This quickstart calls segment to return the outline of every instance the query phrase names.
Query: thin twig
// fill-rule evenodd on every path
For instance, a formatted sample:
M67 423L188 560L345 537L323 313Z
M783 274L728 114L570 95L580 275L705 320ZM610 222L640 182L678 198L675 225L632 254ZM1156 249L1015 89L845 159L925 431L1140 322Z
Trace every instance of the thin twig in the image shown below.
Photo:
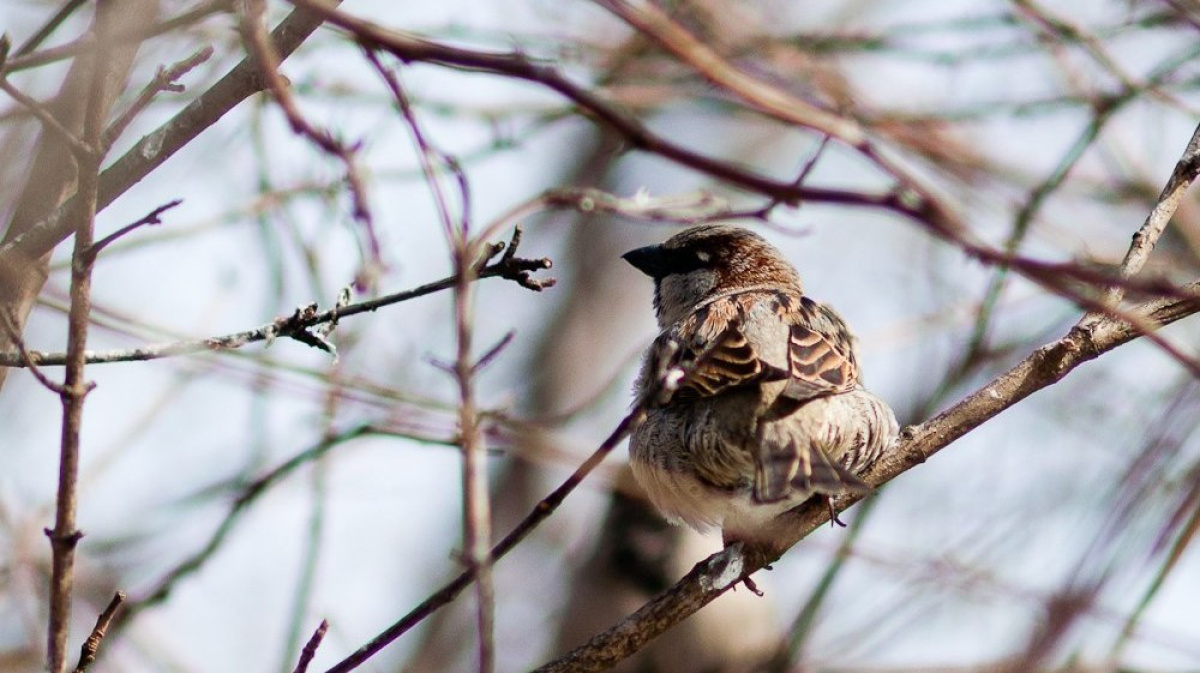
M434 201L452 256L455 272L454 304L457 348L452 372L459 391L459 430L462 455L463 531L463 557L476 579L476 623L478 638L478 669L480 673L491 673L494 668L494 632L495 594L490 554L492 523L488 477L486 468L487 448L479 429L480 419L475 397L475 378L478 368L472 353L474 325L473 277L479 267L475 261L486 242L478 243L471 237L469 224L470 204L468 182L458 162L450 155L434 148L423 131L408 97L395 73L385 67L372 49L365 49L367 58L384 80L413 138L420 164ZM460 191L461 210L457 225L439 178L438 166L447 168L456 176ZM513 244L501 259L501 263L512 258L520 233L519 227L514 233ZM492 247L484 251L485 258L494 255L499 249Z
M337 139L327 130L313 125L304 117L291 94L290 86L279 72L281 60L266 28L265 19L265 0L247 0L244 4L245 9L241 17L240 25L247 50L257 63L267 89L280 107L294 132L306 138L322 150L342 163L345 169L353 204L353 217L365 226L370 241L372 258L377 260L381 253L374 231L372 214L369 207L366 188L360 171L355 160L357 144L348 146Z
M86 159L96 152L82 139L63 126L45 106L17 89L4 78L0 76L0 89L7 94L32 113L42 124L47 131L53 134L69 148L73 156L78 160Z
M32 52L68 19L72 13L84 4L87 0L68 0L61 8L14 52L14 56L23 56Z
M818 162L828 147L832 137L825 133L812 154L805 162L792 184L796 187L802 186L815 168ZM766 205L752 212L753 216L766 221L773 211L783 203L777 199L771 199Z
M128 126L155 98L162 91L182 92L186 88L176 83L179 79L198 66L210 59L214 52L212 46L206 46L190 56L166 68L159 68L151 82L146 85L129 108L110 124L103 135L102 144L103 150L107 152Z
M0 310L0 324L19 355L23 366L28 368L37 381L46 388L57 395L66 394L63 385L51 380L43 374L36 363L35 356L28 351L21 333L16 327L10 310Z
M1050 173L1033 188L1014 217L1011 230L1004 245L1005 252L1010 255L1016 255L1024 243L1032 224L1047 201L1065 182L1072 169L1077 165L1087 150L1096 142L1105 126L1120 107L1115 104L1095 110L1088 124L1063 155ZM988 346L990 329L1001 298L1008 284L1010 266L1001 264L996 266L978 309L972 330L959 364L956 368L968 373L972 364L980 361L979 356L985 352Z
M98 208L103 209L220 119L249 96L262 90L264 86L254 60L247 57L183 110L157 129L145 136L103 172L100 179ZM76 197L69 200L50 215L0 246L0 269L19 264L25 259L36 259L48 253L71 234L70 224L64 214L76 207ZM309 11L298 9L285 18L272 33L272 40L281 59L290 54L322 24L322 18ZM197 9L211 14L230 4L227 0L215 0ZM14 62L9 61L8 69L16 69ZM335 6L342 0L331 0L330 4Z
M146 609L167 599L179 582L200 570L221 546L252 505L279 483L303 466L343 444L374 433L372 425L362 424L324 438L312 446L284 461L256 479L244 485L239 489L223 519L204 545L164 573L153 586L141 596L133 599L114 625L115 630L121 630L136 616ZM434 442L435 438L421 437L420 441Z
M476 405L474 378L477 371L472 353L474 310L471 276L473 266L471 257L474 250L463 227L461 235L450 242L453 247L458 279L454 295L457 350L453 375L459 387L459 423L463 465L462 473L464 534L463 539L465 557L476 578L476 587L479 673L491 673L494 668L494 627L495 595L490 553L492 534L492 519L488 478L486 466L487 448L479 429L479 413Z
M866 137L863 129L854 119L827 111L780 88L754 77L739 69L702 41L694 36L653 3L640 3L635 5L624 0L593 0L598 4L622 19L641 33L656 41L682 61L689 64L712 83L736 95L755 109L786 123L813 129L827 136L832 136L851 146L858 146Z
M323 619L303 648L293 673L306 673L309 665L315 656L316 652L326 633L328 628L328 621Z
M119 608L125 599L125 593L118 591L107 606L99 616L92 632L81 647L80 658L74 673L84 673L95 660L98 654L100 646Z
M457 181L463 186L461 190L463 198L462 209L464 217L468 210L466 200L469 192L466 188L467 181L457 162L446 153L436 149L426 137L417 119L411 103L396 73L384 66L373 49L364 49L365 56L382 78L406 123L416 148L418 161L430 190L443 227L443 233L452 244L460 245L469 237L466 230L459 231L455 226L449 203L438 177L438 167L433 164L435 159L443 166L455 171Z
M1139 230L1133 235L1131 243L1119 267L1120 278L1132 278L1142 269L1190 187L1200 175L1200 125L1198 125L1174 168L1170 177ZM1124 295L1124 289L1117 284L1108 289L1101 302L1108 306L1118 306ZM1081 320L1081 324L1096 320L1100 314L1090 313Z
M138 220L95 242L88 251L89 255L94 258L106 247L123 236L143 226L151 226L161 224L160 216L166 211L176 207L182 203L183 199L175 199L158 207Z
M316 311L315 306L301 308L290 316L283 316L257 328L208 338L149 345L137 348L85 353L88 364L141 361L205 352L233 350L251 343L274 340L281 337L294 339L311 346L325 348L312 333L312 328L352 316L377 310L387 306L453 288L458 276L453 275L412 289L322 312ZM532 259L507 256L499 260L481 259L474 277L476 281L488 278L501 278L515 282L524 287L537 291L549 286L552 279L531 279L529 273L550 268L552 264L548 258ZM63 366L67 361L66 353L42 353L32 350L27 352L29 361L37 366ZM0 366L25 368L29 364L20 353L0 352ZM516 246L498 244L494 256L507 247L510 251Z
M559 506L632 430L635 424L639 422L644 412L640 406L627 415L597 449L554 491L537 503L531 511L514 529L492 548L489 559L492 564L501 559L556 510ZM467 568L453 580L445 585L403 617L350 655L326 671L326 673L346 673L358 667L434 612L452 601L475 580L474 568Z

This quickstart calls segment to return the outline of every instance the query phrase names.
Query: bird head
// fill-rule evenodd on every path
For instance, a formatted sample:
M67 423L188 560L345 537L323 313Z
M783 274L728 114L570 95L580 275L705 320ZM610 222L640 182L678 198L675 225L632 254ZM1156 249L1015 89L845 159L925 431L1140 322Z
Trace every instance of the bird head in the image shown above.
M798 273L780 252L759 235L747 229L729 225L704 225L691 228L673 236L661 244L639 248L622 255L624 259L655 281L654 305L660 326L664 327L681 319L707 300L758 288L800 293L802 288Z

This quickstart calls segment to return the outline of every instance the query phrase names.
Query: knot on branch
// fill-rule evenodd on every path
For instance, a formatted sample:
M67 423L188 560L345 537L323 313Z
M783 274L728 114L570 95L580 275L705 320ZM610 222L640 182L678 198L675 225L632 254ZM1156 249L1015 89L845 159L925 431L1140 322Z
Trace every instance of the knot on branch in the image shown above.
M321 330L313 328L326 321L326 315L318 310L318 305L314 302L297 308L291 316L277 319L269 326L266 338L268 347L278 336L284 336L328 353L333 356L337 356L336 346L327 338L332 328Z
M552 277L536 279L531 276L533 272L552 268L553 262L548 258L530 259L517 257L516 255L522 236L522 229L519 225L514 228L513 236L508 244L501 242L486 244L481 258L476 267L476 273L478 278L499 277L513 281L525 288L539 292L556 284L557 280ZM492 262L495 256L503 252L499 260Z

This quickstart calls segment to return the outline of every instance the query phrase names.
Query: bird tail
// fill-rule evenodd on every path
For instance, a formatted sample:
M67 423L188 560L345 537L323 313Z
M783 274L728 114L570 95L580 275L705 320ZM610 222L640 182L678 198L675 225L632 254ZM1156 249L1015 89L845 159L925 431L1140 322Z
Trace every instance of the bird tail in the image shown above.
M846 494L866 494L873 491L872 487L838 463L830 459L828 453L816 443L799 444L793 441L783 446L772 447L769 442L759 441L760 453L756 461L756 476L754 486L754 497L757 502L766 503L792 498L805 499L815 494L835 495Z

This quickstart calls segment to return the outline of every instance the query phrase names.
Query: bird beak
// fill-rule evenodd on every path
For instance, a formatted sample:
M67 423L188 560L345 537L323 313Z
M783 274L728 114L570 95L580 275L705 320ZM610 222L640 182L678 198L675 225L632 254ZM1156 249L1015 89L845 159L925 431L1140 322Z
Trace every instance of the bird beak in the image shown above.
M621 256L630 264L650 277L657 279L667 276L670 272L666 253L661 245L650 245L630 251Z

